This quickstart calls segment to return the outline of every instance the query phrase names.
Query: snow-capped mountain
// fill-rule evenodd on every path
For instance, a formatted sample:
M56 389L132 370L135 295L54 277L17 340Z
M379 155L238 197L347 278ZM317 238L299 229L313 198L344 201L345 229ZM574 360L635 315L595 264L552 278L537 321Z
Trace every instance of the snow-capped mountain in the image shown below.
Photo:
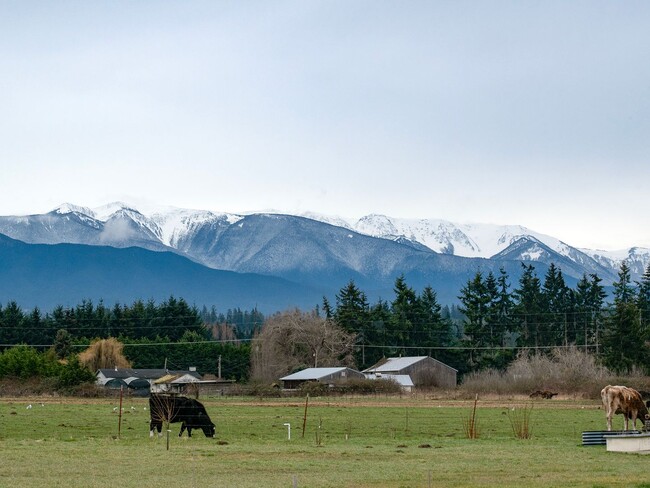
M639 278L650 263L650 249L635 247L625 250L611 252L576 248L554 237L539 233L519 225L471 224L456 224L442 219L402 219L373 214L352 222L339 218L333 218L316 214L305 214L305 216L337 225L343 225L359 233L400 242L410 242L419 244L438 253L467 257L491 259L515 259L533 261L557 262L559 257L565 264L583 272L600 274L604 278L614 278L622 262L626 261L631 269L633 277Z
M621 261L627 260L637 281L650 261L649 249L636 248L616 253L578 249L558 239L523 227L476 224L456 224L442 220L410 220L372 214L356 220L312 214L292 215L271 212L235 214L167 207L144 207L115 202L95 209L66 203L45 214L0 217L0 300L22 295L29 306L94 298L164 297L164 293L181 293L191 300L233 306L258 300L272 308L310 304L326 295L332 301L339 289L352 279L371 301L391 297L395 279L402 275L415 290L431 285L442 303L455 303L460 289L477 271L497 273L504 268L514 286L521 274L521 263L535 263L536 272L542 278L552 262L561 269L570 287L585 274L596 273L607 287L616 280ZM51 291L50 302L45 301L44 289Z
M170 250L213 268L257 272L243 264L267 245L267 239L280 239L273 229L273 219L264 224L265 236L252 236L250 242L238 242L248 250L234 253L225 250L229 239L235 239L237 226L251 225L254 215L282 215L269 213L246 215L184 209L167 206L134 206L119 201L96 208L91 208L65 203L46 214L27 216L0 217L0 233L28 243L71 243L122 247L137 246L152 250ZM650 262L650 250L637 247L617 252L606 252L575 248L557 238L539 233L520 225L458 224L439 219L402 219L373 214L354 220L311 213L296 216L359 234L407 245L416 250L467 258L480 258L492 260L515 260L557 264L569 275L579 277L584 273L596 273L609 283L614 279L622 261L626 260L632 269L634 278L638 279ZM345 259L348 264L360 271L367 265L348 255ZM302 246L295 240L286 244L288 252L293 252ZM329 234L321 227L310 227L308 232Z
M468 257L490 258L504 250L522 237L534 237L562 254L566 253L569 246L552 237L537 233L522 226L508 225L502 226L490 224L456 224L448 221L437 219L400 219L372 214L361 218L353 225L353 229L361 233L378 237L390 239L405 239L422 244L434 251L440 253Z
M604 267L610 267L614 269L619 269L624 260L630 268L631 275L635 277L641 276L648 267L650 263L650 249L639 247L633 247L627 250L615 251L610 252L606 251L598 250L581 249L581 251L590 256Z
M216 214L210 211L184 209L167 206L146 206L139 209L122 202L113 202L106 205L93 209L65 203L52 211L61 215L72 214L80 218L86 218L93 219L106 225L117 219L129 219L144 230L159 239L161 243L172 248L182 247L181 243L195 232L197 228L217 222L224 222L232 224L240 220L242 216L227 214Z

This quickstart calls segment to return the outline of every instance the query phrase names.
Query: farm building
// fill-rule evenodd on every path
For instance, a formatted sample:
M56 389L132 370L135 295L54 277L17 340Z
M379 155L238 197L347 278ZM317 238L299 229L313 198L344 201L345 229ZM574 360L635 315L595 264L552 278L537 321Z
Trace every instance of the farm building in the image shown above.
M151 385L151 393L173 393L190 395L207 394L223 394L231 389L235 381L214 377L202 379L198 379L190 374L171 374L171 373L153 381Z
M435 386L449 388L457 387L457 370L429 356L417 356L412 357L384 358L373 366L363 371L364 374L399 375L409 375L415 386Z
M151 382L151 393L161 393L165 392L174 393L184 393L184 391L188 385L198 382L199 379L189 374L175 373L169 373Z
M96 373L96 384L110 388L118 388L121 386L126 386L131 389L149 391L153 382L158 379L168 375L173 375L176 379L189 383L191 378L195 381L201 380L201 376L195 371L171 371L164 369L142 369L120 368L109 368L105 369L99 369Z
M350 378L365 378L364 374L351 368L343 367L327 367L323 368L308 368L279 379L283 382L283 389L293 389L297 388L302 384L306 382L312 382L331 383L337 381L341 381Z

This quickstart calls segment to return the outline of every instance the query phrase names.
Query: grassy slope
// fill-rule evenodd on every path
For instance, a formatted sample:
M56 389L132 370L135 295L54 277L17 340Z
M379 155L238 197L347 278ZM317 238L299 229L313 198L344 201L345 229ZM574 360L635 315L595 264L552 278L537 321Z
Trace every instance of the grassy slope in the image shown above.
M32 401L33 408L27 409L28 400L0 400L0 448L4 456L0 470L0 487L101 487L106 486L263 487L267 488L292 486L313 487L420 487L434 486L457 487L559 486L568 487L650 486L650 473L645 467L650 458L632 454L606 453L604 446L581 447L581 431L604 429L604 415L595 402L545 401L535 402L531 418L532 440L514 440L508 414L515 401L480 402L477 416L481 437L476 440L466 440L462 424L469 414L471 403L430 400L368 400L351 399L334 402L313 400L309 407L306 434L301 436L304 402L270 399L260 403L228 399L208 399L203 401L217 426L217 439L206 439L200 431L191 439L177 437L179 425L172 425L171 449L167 452L164 440L148 438L148 414L144 399L125 400L121 438L117 438L118 416L113 410L116 400L45 400L42 408L39 401ZM287 441L286 421L292 424L292 440ZM618 417L615 427L620 428L623 421ZM523 399L518 405L531 404Z

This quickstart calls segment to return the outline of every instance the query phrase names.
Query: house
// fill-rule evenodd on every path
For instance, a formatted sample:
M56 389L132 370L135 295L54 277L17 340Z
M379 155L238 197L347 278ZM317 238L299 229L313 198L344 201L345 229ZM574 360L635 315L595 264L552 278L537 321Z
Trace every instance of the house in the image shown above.
M308 368L281 378L280 379L283 383L283 389L295 389L305 382L318 382L330 384L331 383L344 380L351 378L365 378L364 374L351 368L343 367L326 367L324 368Z
M455 388L457 384L457 370L429 356L418 356L412 357L384 358L373 366L363 371L364 374L399 375L409 375L415 386L434 386L446 388Z
M149 391L153 382L158 379L168 375L173 375L178 378L182 378L186 383L190 382L190 377L196 381L201 380L201 376L195 371L172 371L164 369L143 369L121 368L107 368L105 369L99 369L96 373L96 384L110 388L118 388L121 386L125 386L131 389Z
M382 374L384 373L369 373L364 375L367 379L376 380L385 380L392 381L398 384L401 388L403 392L412 392L414 386L415 386L410 376L408 375Z
M150 387L150 391L153 393L184 393L188 386L198 382L200 379L188 373L177 373L170 373L152 381Z

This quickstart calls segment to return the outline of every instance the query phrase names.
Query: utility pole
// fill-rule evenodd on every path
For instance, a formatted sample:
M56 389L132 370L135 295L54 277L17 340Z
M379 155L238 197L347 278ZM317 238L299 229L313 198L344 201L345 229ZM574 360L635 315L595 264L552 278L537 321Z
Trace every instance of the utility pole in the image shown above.
M221 360L222 358L220 354L218 357L218 378L221 379Z

